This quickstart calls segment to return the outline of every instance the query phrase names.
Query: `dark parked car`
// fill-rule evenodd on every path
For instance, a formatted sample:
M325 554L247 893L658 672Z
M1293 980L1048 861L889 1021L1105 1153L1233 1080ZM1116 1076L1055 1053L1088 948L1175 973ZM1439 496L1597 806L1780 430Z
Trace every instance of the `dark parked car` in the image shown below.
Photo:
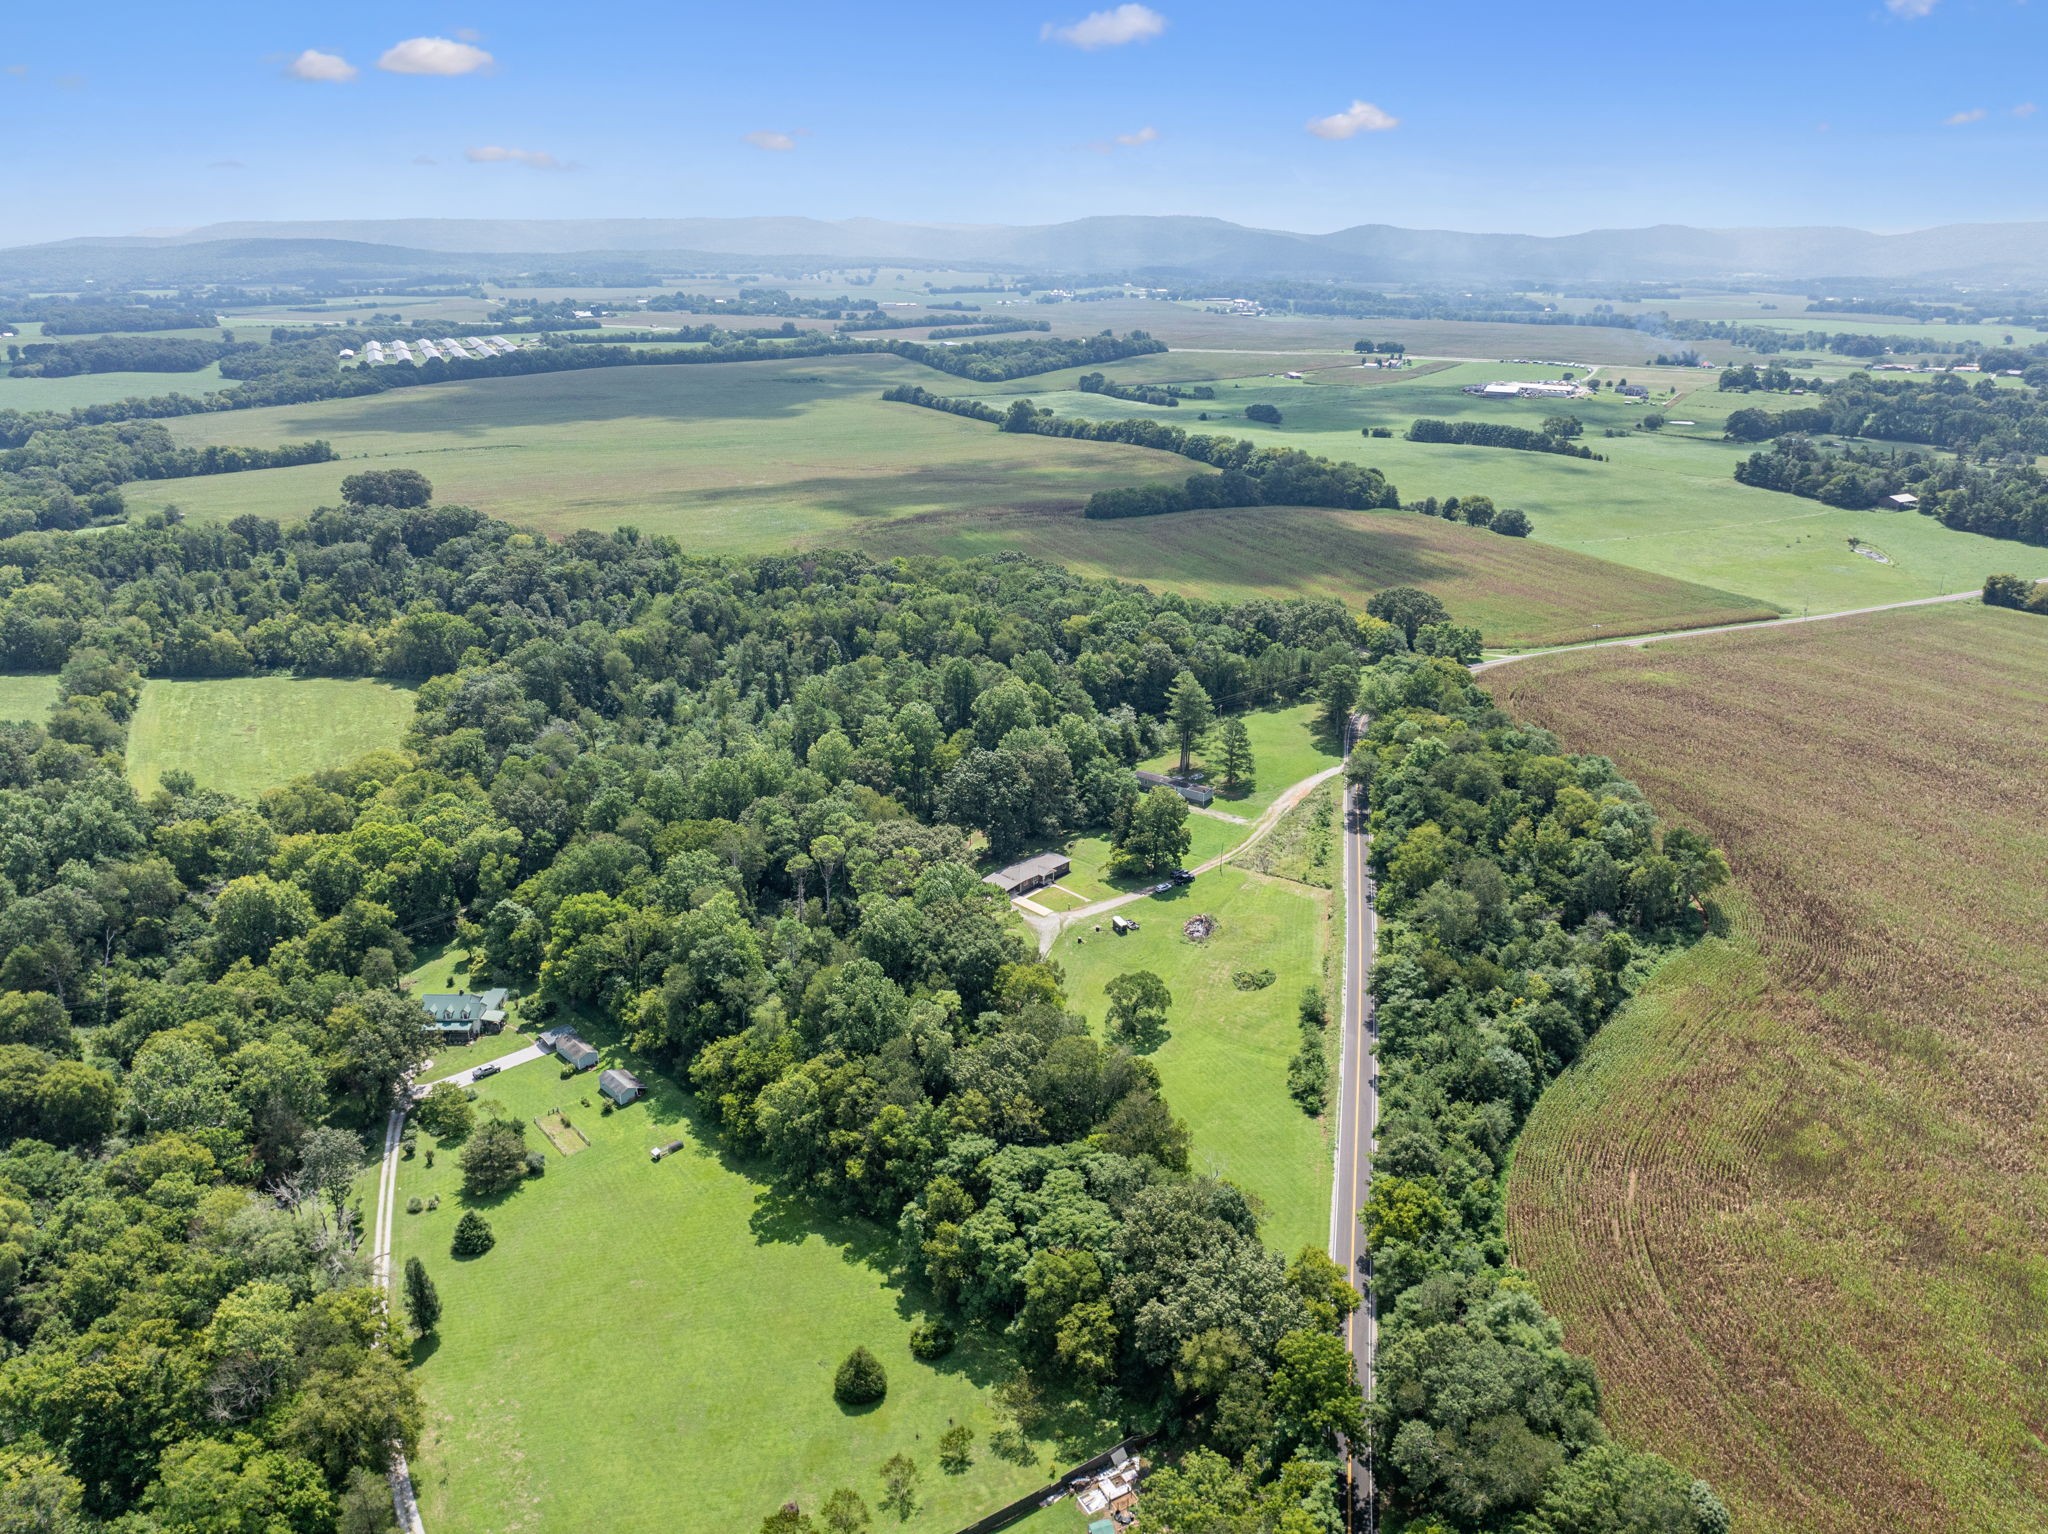
M1170 871L1169 878L1173 884L1188 884L1193 882L1196 877L1194 873L1184 868L1177 868Z

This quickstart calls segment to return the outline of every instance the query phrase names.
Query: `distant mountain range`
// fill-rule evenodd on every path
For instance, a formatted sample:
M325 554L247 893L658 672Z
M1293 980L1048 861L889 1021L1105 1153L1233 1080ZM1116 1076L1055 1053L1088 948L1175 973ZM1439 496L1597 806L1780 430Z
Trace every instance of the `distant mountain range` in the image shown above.
M502 273L566 262L630 265L690 258L841 264L880 261L987 266L1030 272L1333 279L1372 283L1510 283L1717 280L1923 279L1987 283L2048 281L2048 223L1951 225L1889 236L1835 227L1705 229L1678 225L1596 231L1559 237L1357 226L1319 235L1253 228L1204 217L1117 216L1034 226L920 224L790 217L711 219L412 219L218 223L171 235L82 239L0 250L0 281L44 282L83 272L107 282L198 275L210 264L247 277L258 268L333 272L358 265L381 271Z

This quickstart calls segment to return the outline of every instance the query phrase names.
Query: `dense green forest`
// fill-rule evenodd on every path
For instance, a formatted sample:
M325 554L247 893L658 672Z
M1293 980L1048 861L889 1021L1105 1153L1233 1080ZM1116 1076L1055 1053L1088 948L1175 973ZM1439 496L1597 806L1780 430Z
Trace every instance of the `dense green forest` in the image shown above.
M1194 1477L1220 1466L1245 1495L1305 1531L1335 1528L1330 1434L1368 1430L1338 1327L1358 1297L1323 1253L1272 1254L1245 1195L1190 1168L1187 1136L1146 1060L1094 1039L974 866L976 833L998 846L1089 825L1171 857L1181 801L1140 795L1129 769L1167 743L1170 699L1202 690L1228 708L1345 692L1366 657L1374 749L1395 928L1386 969L1392 1066L1410 1003L1452 1042L1432 1095L1396 1096L1398 1163L1373 1234L1403 1308L1389 1326L1394 1382L1373 1419L1405 1497L1470 1530L1615 1480L1590 1381L1501 1265L1490 1175L1529 1098L1622 992L1629 963L1662 943L1698 870L1613 775L1504 728L1454 664L1407 655L1403 621L1359 623L1334 602L1195 603L1011 558L878 564L850 552L720 562L627 529L549 543L457 507L331 508L288 530L256 517L208 528L157 518L84 536L40 531L0 540L8 664L63 668L49 721L0 728L0 1076L9 1147L0 1156L0 1527L151 1533L385 1528L382 1469L421 1424L404 1366L412 1340L368 1283L351 1182L423 1042L415 1006L395 989L416 944L453 936L479 951L488 977L617 1034L699 1093L729 1143L805 1199L887 1224L938 1300L925 1346L969 1326L1006 1332L1043 1388L1089 1396L1104 1414L1167 1427ZM239 802L177 773L139 799L120 763L142 677L267 667L424 677L407 746ZM1479 1364L1511 1372L1515 1428L1450 1422L1440 1399ZM1400 1352L1419 1314L1463 1341ZM367 475L357 490L423 501L426 486ZM1390 1245L1387 1210L1414 1206L1421 1221ZM1671 1481L1668 1466L1627 1458L1625 1479ZM1411 1421L1437 1435L1439 1470L1427 1471ZM1540 994L1542 1005L1505 1020L1506 994ZM1418 641L1443 613L1410 612Z

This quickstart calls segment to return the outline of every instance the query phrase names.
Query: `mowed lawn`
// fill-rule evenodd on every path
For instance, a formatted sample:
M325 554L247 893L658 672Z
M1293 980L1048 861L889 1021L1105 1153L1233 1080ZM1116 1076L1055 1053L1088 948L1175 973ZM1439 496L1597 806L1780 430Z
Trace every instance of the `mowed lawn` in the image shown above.
M834 1487L850 1485L878 1509L880 1464L896 1452L910 1455L923 1471L920 1509L906 1524L878 1511L882 1526L924 1534L952 1531L1043 1483L1056 1450L1041 1442L1026 1465L993 1455L988 1443L999 1422L989 1392L1012 1368L1001 1351L966 1340L936 1365L915 1361L907 1341L923 1301L895 1270L895 1233L788 1200L717 1154L673 1085L640 1068L654 1095L606 1117L594 1072L564 1081L552 1059L516 1067L484 1083L479 1107L498 1106L527 1125L529 1144L547 1153L547 1174L483 1209L497 1237L494 1249L476 1261L453 1261L448 1246L464 1205L454 1147L402 1163L393 1257L422 1257L445 1307L438 1340L423 1348L416 1369L429 1423L413 1467L426 1526L438 1534L651 1534L671 1530L749 1530L789 1499L813 1514ZM848 1412L831 1395L836 1366L861 1344L883 1361L890 1389L879 1407ZM955 1421L975 1429L975 1464L962 1475L937 1466L937 1437ZM590 1142L563 1156L533 1123L557 1107ZM409 1215L406 1201L439 1195L439 1209ZM679 1139L685 1148L655 1164L647 1151ZM1115 1441L1110 1427L1084 1454Z
M195 680L153 679L146 684L128 736L128 778L143 792L153 791L166 771L190 772L201 785L248 797L309 772L341 765L365 753L398 744L412 720L413 698L409 689L369 679L254 677Z
M1633 651L1617 648L1540 658L1486 679L1516 717L1555 730L1569 749L1609 754L1665 814L1711 833L1735 869L1727 930L1668 963L1535 1106L1507 1186L1511 1247L1577 1348L1595 1358L1614 1430L1714 1480L1744 1530L1788 1534L2048 1528L2048 1261L2040 1235L2048 1226L2048 954L2043 869L2048 867L2048 620L1958 604Z
M0 722L43 722L57 699L58 677L53 673L0 674Z
M341 462L178 480L132 482L125 490L132 507L177 506L210 521L251 511L289 521L338 501L341 479L366 468L411 468L428 475L441 501L466 504L551 534L628 524L679 538L692 553L756 553L820 543L855 544L880 520L939 509L1073 510L1101 485L1184 479L1195 467L1177 456L1120 446L961 430L954 417L880 401L882 389L906 381L937 388L957 381L890 356L861 356L754 363L619 368L403 389L365 398L183 418L167 423L180 441L264 444L324 437L343 455Z
M1108 921L1067 929L1050 955L1065 969L1069 999L1099 1031L1106 1018L1105 986L1118 974L1147 969L1161 976L1174 997L1166 1041L1148 1056L1159 1069L1166 1099L1191 1128L1194 1169L1230 1180L1257 1197L1264 1210L1262 1231L1270 1247L1290 1256L1304 1245L1325 1246L1330 1216L1332 1154L1319 1122L1308 1117L1287 1093L1286 1069L1299 1044L1298 1004L1305 986L1323 987L1332 904L1328 893L1223 867L1167 894L1122 909L1141 924L1138 933L1114 937ZM1231 981L1234 971L1273 969L1276 981L1262 990L1238 990ZM1203 944L1183 937L1183 923L1198 913L1216 917L1216 932Z
M1315 727L1316 705L1311 703L1247 711L1233 716L1243 720L1255 762L1251 780L1225 791L1218 752L1223 719L1231 716L1222 714L1192 754L1193 765L1207 774L1205 782L1218 793L1213 809L1254 820L1270 808L1287 788L1341 762L1335 744ZM1178 768L1178 751L1171 751L1139 765L1146 770L1164 772Z

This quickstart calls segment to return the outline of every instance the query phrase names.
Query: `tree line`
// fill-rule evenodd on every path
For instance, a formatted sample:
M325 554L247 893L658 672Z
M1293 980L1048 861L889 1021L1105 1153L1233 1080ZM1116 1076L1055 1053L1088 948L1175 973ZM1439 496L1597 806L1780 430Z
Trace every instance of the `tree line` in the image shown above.
M1177 407L1182 399L1206 401L1216 398L1213 386L1184 386L1169 384L1133 383L1119 383L1098 372L1081 375L1076 382L1076 391L1101 394L1107 397L1165 407Z
M2048 614L2048 585L2009 574L1995 574L1987 577L1981 596L1984 604L2041 614Z
M1724 431L1735 441L1763 441L1790 432L1872 438L1919 444L1987 457L2014 454L2030 456L2048 453L2048 398L2039 386L2001 387L1989 376L1974 379L1950 371L1928 380L1880 379L1861 373L1823 384L1809 403L1775 412L1750 406L1731 412Z
M173 336L123 335L100 337L72 343L33 342L7 346L10 376L54 378L117 371L154 372L195 372L238 351L255 350L255 343L203 340Z
M36 432L22 447L0 450L0 475L18 479L31 489L41 480L53 481L76 494L110 490L129 480L178 478L334 461L339 456L325 440L288 443L271 448L218 445L180 447L161 423L152 421Z
M1808 498L1851 510L1881 506L1892 495L1907 494L1917 498L1915 510L1957 530L2035 544L2048 544L2048 477L2033 462L1972 463L1960 455L1945 457L1920 452L1850 446L1827 448L1799 435L1786 435L1736 465L1735 476L1740 483Z
M1588 1528L1726 1534L1729 1515L1711 1490L1656 1455L1629 1452L1607 1438L1591 1364L1571 1354L1505 1247L1502 1186L1515 1137L1534 1099L1620 1005L1652 962L1703 930L1702 903L1728 875L1722 855L1695 832L1659 827L1643 796L1603 758L1566 754L1546 731L1515 725L1455 663L1395 655L1366 672L1359 704L1373 719L1346 772L1369 795L1381 939L1371 981L1379 1016L1382 1114L1365 1223L1381 1317L1377 1390L1366 1410L1379 1488L1412 1527L1575 1534Z
M1412 422L1405 435L1409 441L1491 447L1556 454L1590 460L1605 461L1605 457L1563 435L1490 421L1460 420L1450 421L1420 417Z

